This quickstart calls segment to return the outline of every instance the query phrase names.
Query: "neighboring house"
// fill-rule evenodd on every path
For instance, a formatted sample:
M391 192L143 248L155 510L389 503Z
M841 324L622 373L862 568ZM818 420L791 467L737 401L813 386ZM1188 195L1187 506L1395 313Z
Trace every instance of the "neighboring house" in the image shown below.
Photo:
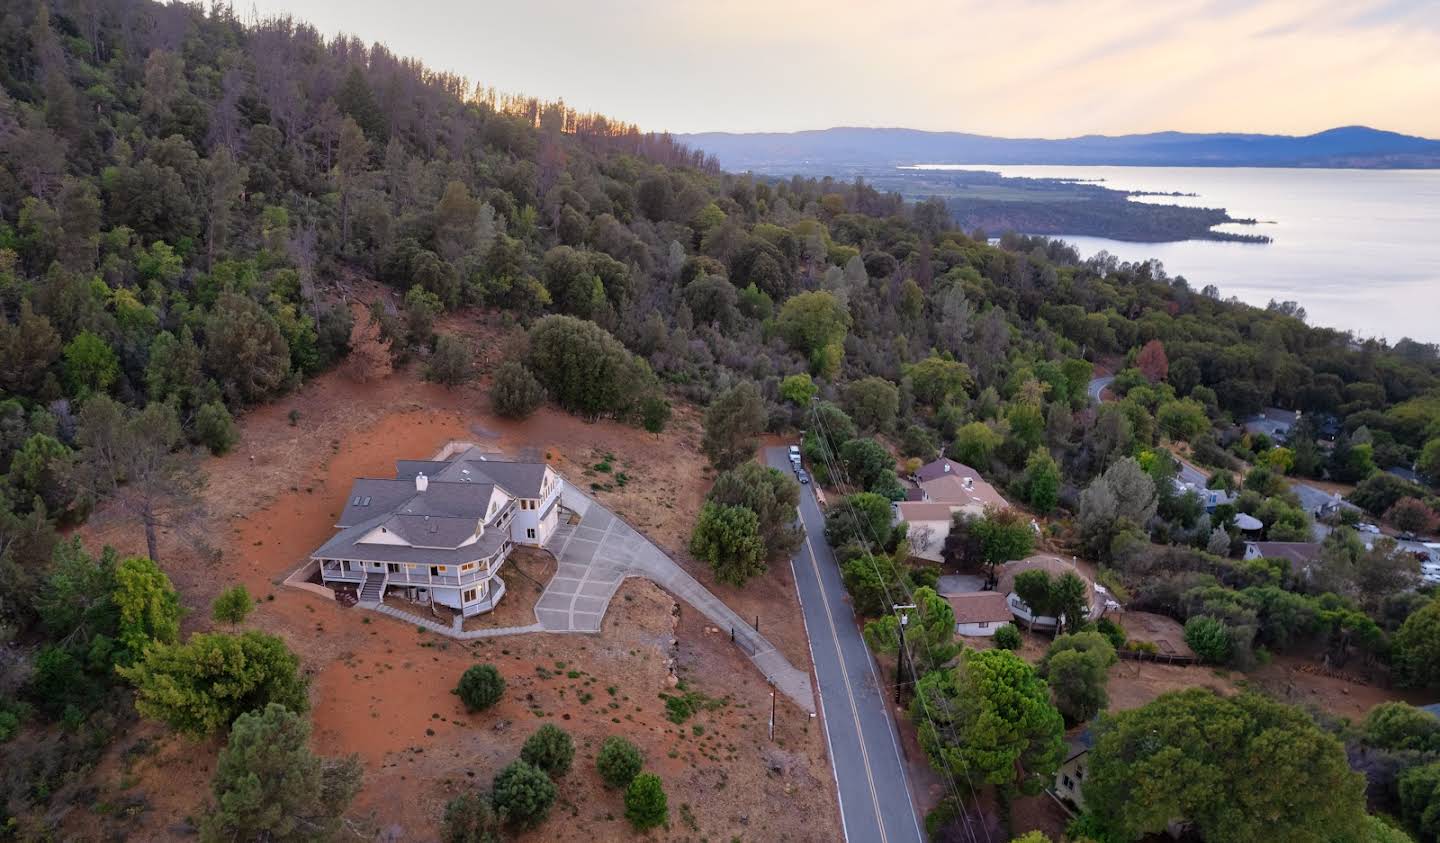
M1052 791L1056 797L1074 807L1077 813L1084 811L1083 789L1089 752L1094 745L1094 737L1091 728L1087 727L1067 743L1067 753L1056 773Z
M1311 513L1317 517L1325 518L1337 515L1348 505L1338 494L1333 494L1331 498L1319 504Z
M441 604L469 616L492 610L504 594L505 584L497 575L515 544L542 546L557 527L561 477L546 464L489 460L477 449L472 448L447 461L398 461L395 479L359 479L354 482L333 538L312 553L325 584L356 584L362 602L379 602L390 588L399 588L412 601Z
M1401 467L1393 467L1386 470L1389 474L1411 483L1422 486L1425 485L1425 480L1415 471L1409 468Z
M1089 753L1094 748L1095 738L1092 728L1088 726L1067 742L1067 752L1056 773L1051 793L1065 806L1078 815L1084 812L1083 788L1088 774ZM1172 839L1181 840L1187 825L1183 819L1175 819L1168 822L1165 831Z
M1060 621L1054 616L1034 615L1030 608L1014 591L1015 578L1022 572L1030 570L1046 570L1053 580L1067 573L1074 573L1086 583L1089 602L1088 620L1098 620L1108 608L1118 608L1118 603L1110 599L1107 592L1101 589L1074 564L1053 556L1037 555L1023 560L1008 562L1001 568L995 591L1004 595L1013 616L1031 628L1054 629Z
M1244 512L1236 512L1234 519L1235 527L1240 531L1246 533L1257 533L1264 529L1264 524L1258 519Z
M947 458L942 458L921 467L910 479L918 485L907 493L907 500L893 505L895 524L904 521L910 525L911 551L913 556L939 562L944 542L949 533L953 514L959 511L981 516L988 505L1003 508L1009 507L1008 502L972 468Z
M1245 543L1244 559L1250 560L1264 558L1280 559L1287 562L1294 576L1304 576L1312 564L1319 560L1322 547L1320 543L1310 542L1278 542L1250 541Z
M1273 407L1266 407L1261 413L1246 420L1243 424L1244 431L1253 435L1262 434L1279 443L1287 442L1292 431L1301 416L1298 411L1289 411Z
M946 595L946 599L950 604L954 612L956 633L963 636L982 637L993 636L996 628L1012 620L1011 612L1004 594L994 590Z
M931 561L941 561L944 542L950 531L953 512L960 508L944 503L918 502L905 501L892 504L896 524L904 520L909 526L910 555Z
M1210 489L1193 482L1188 482L1177 477L1173 479L1173 486L1177 494L1182 495L1192 492L1199 496L1207 513L1213 513L1218 505L1232 503L1237 497L1222 489Z

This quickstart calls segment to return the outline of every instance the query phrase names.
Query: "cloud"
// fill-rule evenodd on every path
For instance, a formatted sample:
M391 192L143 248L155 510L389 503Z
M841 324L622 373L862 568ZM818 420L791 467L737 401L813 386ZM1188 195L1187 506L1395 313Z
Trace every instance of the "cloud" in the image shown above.
M579 4L548 0L505 5L453 0L395 5L391 0L258 0L261 12L288 11L328 32L345 31L485 84L551 98L658 129L759 131L854 125L904 126L1019 136L1062 136L1159 130L1308 132L1356 122L1440 138L1440 4L1430 0L1018 0L1001 4L976 0L754 0L592 0Z

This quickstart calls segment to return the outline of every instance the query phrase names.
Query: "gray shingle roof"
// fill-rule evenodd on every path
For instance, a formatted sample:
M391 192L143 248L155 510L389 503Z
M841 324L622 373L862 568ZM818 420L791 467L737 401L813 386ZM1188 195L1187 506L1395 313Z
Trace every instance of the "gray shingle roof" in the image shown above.
M346 507L337 521L337 526L346 527L373 519L378 515L392 512L407 500L415 495L415 486L413 480L397 480L361 478L354 481L346 501Z
M343 529L311 554L312 558L343 559L358 561L458 565L483 559L492 555L508 537L508 530L488 530L473 544L451 549L358 542L371 530L384 524L387 516L383 516Z
M546 465L542 463L525 463L490 460L461 459L454 463L437 477L446 481L459 481L462 477L469 476L479 479L487 479L513 495L525 498L539 498Z
M490 528L472 542L477 526L504 510L488 511L495 489L511 497L539 497L546 466L542 463L523 463L484 459L480 450L472 448L451 461L403 460L396 463L397 479L360 478L354 482L337 525L341 530L311 555L316 557L365 561L457 565L490 557L509 536L508 528ZM374 529L382 529L409 545L360 541ZM419 492L415 484L419 474L427 475L426 491Z

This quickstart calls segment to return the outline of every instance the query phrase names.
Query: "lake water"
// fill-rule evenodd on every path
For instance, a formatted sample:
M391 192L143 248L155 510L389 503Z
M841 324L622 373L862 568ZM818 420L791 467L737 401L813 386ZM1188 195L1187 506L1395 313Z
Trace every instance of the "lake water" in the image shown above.
M1124 260L1160 259L1171 275L1183 275L1195 290L1214 283L1223 295L1263 307L1269 300L1296 300L1307 310L1310 323L1352 330L1362 337L1384 337L1393 342L1405 336L1428 342L1440 342L1440 170L1385 170L1150 167L924 165L928 168L996 171L1005 176L1097 180L1111 189L1191 193L1195 196L1135 197L1137 201L1225 208L1233 218L1256 218L1258 225L1227 225L1221 229L1271 236L1272 244L1251 244L1204 241L1137 243L1082 236L1062 236L1087 257L1103 249Z

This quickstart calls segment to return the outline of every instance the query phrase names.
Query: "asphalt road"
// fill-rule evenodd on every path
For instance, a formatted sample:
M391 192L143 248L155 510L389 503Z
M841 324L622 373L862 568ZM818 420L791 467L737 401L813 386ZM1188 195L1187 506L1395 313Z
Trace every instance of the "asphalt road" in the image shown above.
M840 577L838 566L823 536L824 519L810 486L802 486L799 513L806 539L792 561L815 669L828 747L836 777L845 838L853 843L923 843L924 836L912 801L895 725L889 710L891 689L882 686L877 667L858 629ZM785 448L765 448L766 463L785 471L791 470Z
M1102 401L1102 392L1116 379L1112 376L1096 377L1089 382L1088 391L1090 397L1094 402L1099 403Z

